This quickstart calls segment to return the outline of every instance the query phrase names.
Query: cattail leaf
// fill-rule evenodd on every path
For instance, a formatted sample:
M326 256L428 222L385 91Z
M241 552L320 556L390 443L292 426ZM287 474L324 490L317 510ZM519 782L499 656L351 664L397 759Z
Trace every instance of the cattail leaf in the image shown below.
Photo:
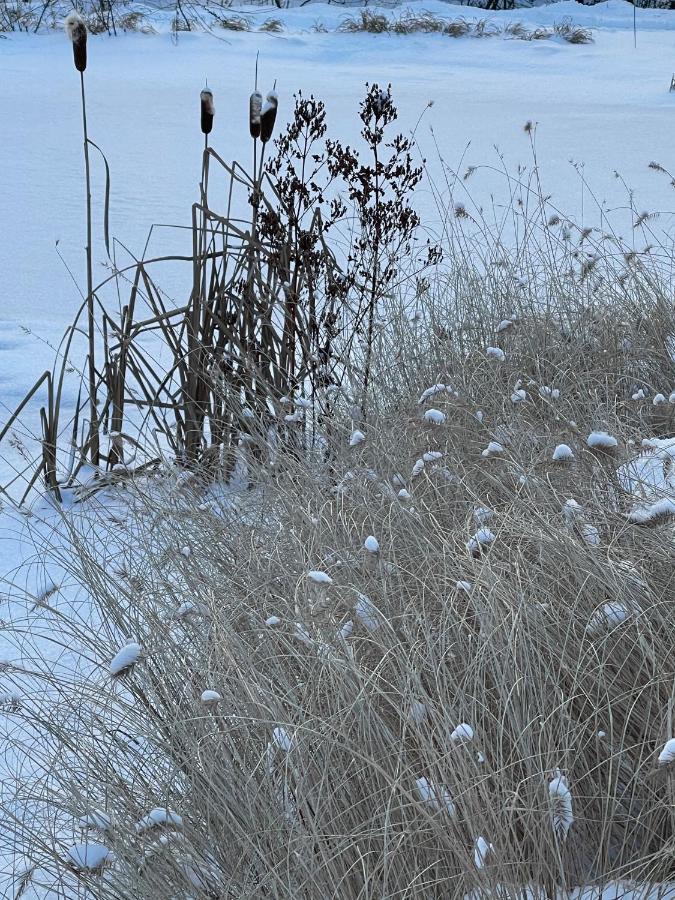
M109 165L105 155L99 146L89 139L86 141L98 151L102 158L105 169L105 176L106 180L105 185L104 208L104 240L107 254L110 259L109 221L110 199L111 182Z

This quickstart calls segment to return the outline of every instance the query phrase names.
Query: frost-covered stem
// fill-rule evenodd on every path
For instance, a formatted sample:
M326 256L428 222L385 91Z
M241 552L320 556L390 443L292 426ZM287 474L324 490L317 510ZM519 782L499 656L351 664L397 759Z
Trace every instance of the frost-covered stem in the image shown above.
M377 146L376 142L373 148L375 164L375 229L372 276L369 303L366 356L364 371L364 378L362 404L361 411L364 422L367 414L367 399L372 361L374 318L375 307L377 300L377 292L379 261L380 231L380 205L379 168Z
M80 71L81 85L81 97L83 128L83 139L86 191L87 242L86 247L87 287L88 345L88 369L90 412L89 438L90 456L93 465L99 465L99 443L96 380L95 352L94 303L92 261L92 221L91 198L91 181L84 76L84 72Z

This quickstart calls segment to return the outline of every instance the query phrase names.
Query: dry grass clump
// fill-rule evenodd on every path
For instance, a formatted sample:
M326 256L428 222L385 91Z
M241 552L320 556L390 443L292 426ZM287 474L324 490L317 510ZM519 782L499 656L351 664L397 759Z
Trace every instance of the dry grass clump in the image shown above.
M572 22L570 18L567 18L554 25L554 31L557 36L572 44L587 44L593 42L592 33L590 29L579 26Z
M63 515L70 544L35 548L92 598L92 607L47 603L40 611L55 643L81 648L74 678L44 670L44 683L11 713L34 740L33 766L45 766L40 793L52 814L36 809L30 860L43 882L87 885L96 896L121 898L300 897L391 895L474 897L555 897L577 885L627 878L659 883L671 877L672 771L656 759L673 732L673 532L669 519L644 529L626 518L634 503L617 469L654 451L632 444L655 433L627 393L633 366L656 388L673 377L663 338L675 325L652 270L596 315L563 282L552 284L549 307L534 308L529 298L547 284L532 257L530 288L505 293L495 270L469 269L457 251L413 318L393 306L378 338L372 372L377 397L367 421L354 430L347 395L338 402L331 456L323 456L320 421L312 427L314 449L300 460L287 452L260 455L242 444L237 468L252 489L234 489L168 466L108 497L98 495L83 516ZM102 868L86 871L68 864L68 851L78 839L100 843ZM111 821L80 836L77 820L98 810ZM617 438L612 455L588 444L591 430ZM564 464L551 458L563 442L573 453ZM29 782L17 785L17 802L35 794ZM637 349L618 352L628 329ZM500 270L528 264L517 255ZM14 672L12 686L21 693L22 674Z
M409 9L397 16L389 18L384 13L375 13L363 8L358 15L345 17L340 24L338 30L346 33L401 34L432 33L443 34L453 37L470 36L480 38L503 36L520 40L537 40L548 39L556 35L572 43L587 43L593 40L590 30L575 26L569 19L557 24L551 29L540 27L529 30L521 22L509 23L503 26L491 19L469 20L465 18L449 19L428 11L417 12Z
M270 33L279 33L283 32L284 28L283 22L277 18L267 18L261 25L259 30Z
M233 15L231 16L219 16L217 19L218 25L224 29L239 32L246 32L251 30L251 23L245 16Z

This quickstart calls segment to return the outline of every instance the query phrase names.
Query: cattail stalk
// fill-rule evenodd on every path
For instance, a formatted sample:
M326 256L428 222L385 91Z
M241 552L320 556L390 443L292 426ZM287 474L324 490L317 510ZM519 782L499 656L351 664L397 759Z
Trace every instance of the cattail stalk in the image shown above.
M89 445L92 465L99 465L99 447L95 351L94 297L93 288L91 183L91 179L84 74L87 64L87 30L84 20L76 13L71 13L66 20L66 32L73 46L73 54L75 67L80 75L84 161L85 168L87 233L86 256L88 335L88 371L90 410Z

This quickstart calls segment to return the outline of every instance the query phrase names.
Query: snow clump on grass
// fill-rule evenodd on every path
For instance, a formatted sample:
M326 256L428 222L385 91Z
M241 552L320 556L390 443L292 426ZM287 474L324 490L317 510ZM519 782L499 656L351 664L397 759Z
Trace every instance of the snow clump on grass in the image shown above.
M428 424L437 425L445 424L447 418L445 414L440 410L432 408L425 411L424 415L424 419Z
M131 672L134 667L141 657L142 651L141 645L130 639L114 656L109 665L110 674L112 678L120 678Z

